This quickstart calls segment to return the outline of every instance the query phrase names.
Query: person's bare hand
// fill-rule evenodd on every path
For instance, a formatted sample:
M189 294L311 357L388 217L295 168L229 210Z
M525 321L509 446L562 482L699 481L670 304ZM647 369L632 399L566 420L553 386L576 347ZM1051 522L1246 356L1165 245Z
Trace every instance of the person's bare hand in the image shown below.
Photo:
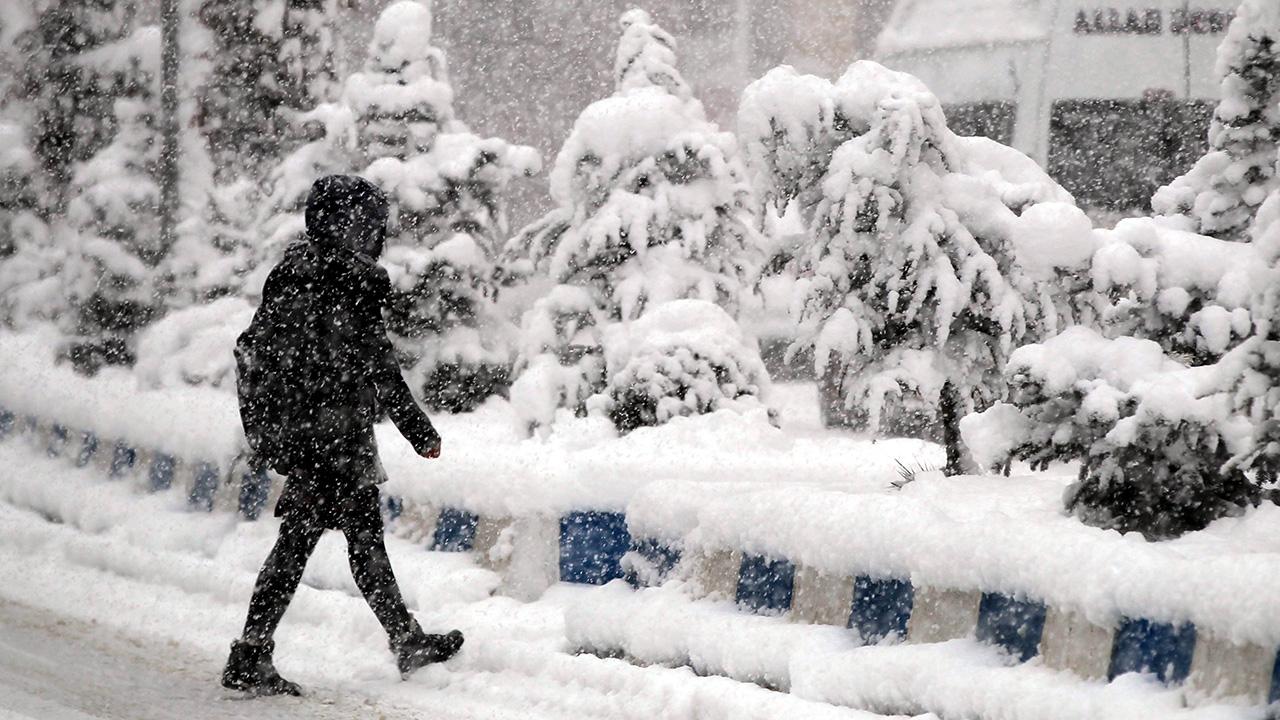
M424 457L428 459L438 459L441 455L441 445L438 443L421 455Z

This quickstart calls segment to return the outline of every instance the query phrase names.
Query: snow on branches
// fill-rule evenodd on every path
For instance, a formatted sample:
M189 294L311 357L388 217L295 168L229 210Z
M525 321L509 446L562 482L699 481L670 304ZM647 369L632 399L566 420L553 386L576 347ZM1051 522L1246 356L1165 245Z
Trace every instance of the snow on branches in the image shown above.
M1088 251L1073 247L1073 236L1037 255L1035 244L1014 241L1021 215L1043 201L1071 202L1069 196L1023 155L987 140L958 137L948 129L938 99L916 79L870 62L857 62L834 85L779 68L748 88L738 117L759 186L778 207L798 199L813 241L801 264L807 273L801 334L796 346L812 345L825 388L851 424L876 430L949 435L949 470L958 471L959 452L953 437L960 410L991 403L998 395L999 370L1016 345L1054 333L1072 315L1071 298L1058 276L1077 272Z
M1151 203L1158 214L1177 217L1179 226L1210 236L1239 241L1246 240L1251 220L1269 192L1280 186L1276 171L1277 147L1280 142L1280 6L1272 0L1243 0L1218 51L1216 72L1220 78L1221 97L1209 129L1209 151L1191 170L1157 192Z
M674 40L642 11L632 10L621 17L623 33L616 57L614 95L591 104L578 117L551 170L550 184L556 208L509 241L506 253L532 270L547 271L555 282L588 290L597 323L625 323L641 318L668 302L693 298L716 304L734 315L763 258L754 201L732 136L710 122L675 66ZM517 369L549 366L550 360L522 354ZM613 384L622 368L608 363L605 382ZM661 383L647 387L653 392L683 392ZM603 357L622 361L607 349L608 337L621 337L605 332ZM559 397L536 390L529 381L518 385L542 397ZM525 419L531 422L552 415L544 408ZM669 415L649 413L646 422L662 422ZM716 404L708 401L697 405L702 412ZM660 397L650 397L655 406L666 406ZM700 354L695 362L711 362Z
M964 440L982 466L994 467L1019 458L1041 469L1053 461L1074 460L1080 463L1079 478L1066 495L1067 508L1089 524L1125 531L1138 531L1152 539L1174 536L1203 527L1213 520L1259 501L1261 487L1230 459L1249 446L1249 422L1232 414L1228 397L1220 392L1217 367L1189 368L1167 355L1156 342L1129 337L1110 339L1084 327L1074 327L1043 343L1027 345L1013 352L1004 371L1008 400L960 421Z
M365 70L348 78L342 100L355 116L359 149L368 165L363 173L389 194L396 229L388 239L384 260L396 290L389 309L388 325L409 368L410 379L431 407L457 412L472 409L492 394L506 392L512 352L510 337L515 331L495 306L498 289L495 257L508 225L501 198L512 178L537 172L541 162L534 149L472 134L455 115L444 52L431 44L431 14L426 5L412 0L400 0L383 11L375 26Z

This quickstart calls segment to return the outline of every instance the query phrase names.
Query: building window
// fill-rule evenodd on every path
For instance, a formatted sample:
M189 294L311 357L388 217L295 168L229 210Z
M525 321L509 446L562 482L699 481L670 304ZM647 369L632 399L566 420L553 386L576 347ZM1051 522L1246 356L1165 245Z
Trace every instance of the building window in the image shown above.
M1006 145L1012 144L1016 109L1016 103L1005 101L986 101L980 102L946 104L943 108L949 128L958 135L967 136L982 136Z
M1056 101L1051 110L1048 170L1083 206L1113 211L1148 211L1150 199L1155 190L1184 172L1205 152L1207 127L1212 114L1212 106L1209 102L1178 100L1164 94L1150 93L1140 100L1083 99Z

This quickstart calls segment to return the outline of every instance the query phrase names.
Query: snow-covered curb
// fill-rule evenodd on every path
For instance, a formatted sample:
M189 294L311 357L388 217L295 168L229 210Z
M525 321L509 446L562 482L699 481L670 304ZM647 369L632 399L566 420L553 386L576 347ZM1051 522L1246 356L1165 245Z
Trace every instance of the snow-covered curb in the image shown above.
M1280 688L1275 648L1280 642L1280 616L1272 612L1280 587L1280 508L1267 506L1172 542L1155 544L1083 526L1057 510L1064 481L1050 476L943 478L925 474L901 491L887 492L882 459L851 467L855 447L826 437L787 437L729 412L716 433L692 421L618 439L601 435L520 442L470 417L440 418L452 463L427 465L387 426L378 429L389 473L389 514L399 516L398 531L435 549L475 551L478 563L499 573L503 593L531 599L559 581L604 584L630 571L642 582L673 578L694 590L801 620L859 628L874 626L928 644L976 635L1023 656L1096 679L1145 670L1176 683L1188 677L1197 695L1233 696L1255 705L1277 698ZM280 483L243 474L236 464L240 443L234 396L224 391L199 388L140 392L109 376L89 380L41 360L39 341L0 335L0 349L15 360L0 381L0 437L27 429L49 450L153 490L177 485L199 509L230 508L256 518Z

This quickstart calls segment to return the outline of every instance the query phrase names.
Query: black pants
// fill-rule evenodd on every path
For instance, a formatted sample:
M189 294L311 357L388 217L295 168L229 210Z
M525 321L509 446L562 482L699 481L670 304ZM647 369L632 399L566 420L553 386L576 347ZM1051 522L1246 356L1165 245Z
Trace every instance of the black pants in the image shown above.
M345 535L352 574L365 599L388 635L392 649L396 648L414 626L414 621L404 603L385 548L383 523L378 502L377 486L362 487L342 497L340 513L318 512L309 500L306 484L290 479L280 506L282 521L279 536L258 577L248 611L243 637L246 642L260 644L272 638L300 582L306 563L327 526L337 526Z

